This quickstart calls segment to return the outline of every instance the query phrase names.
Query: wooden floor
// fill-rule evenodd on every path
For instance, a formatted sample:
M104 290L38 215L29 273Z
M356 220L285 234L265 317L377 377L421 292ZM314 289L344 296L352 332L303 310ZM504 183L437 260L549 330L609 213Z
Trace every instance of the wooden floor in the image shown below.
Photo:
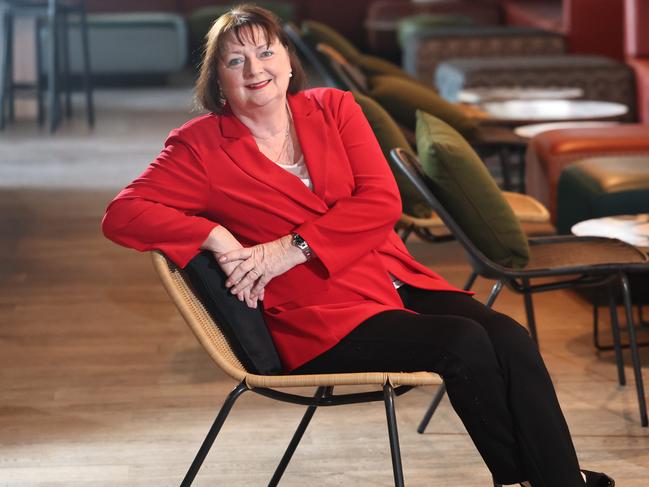
M148 256L118 247L103 239L98 228L103 209L118 188L93 189L81 182L77 187L10 187L4 184L0 196L0 486L177 486L226 394L235 384L211 363L165 295L154 274ZM621 487L649 486L649 430L640 427L631 369L627 368L630 385L618 387L612 353L596 354L591 346L591 306L573 293L560 292L539 296L536 302L542 351L553 377L584 468L609 471ZM381 403L318 410L281 484L287 486L390 486L392 478L384 412ZM267 483L303 411L303 407L280 404L249 393L239 400L197 479L195 486L261 486ZM446 399L423 436L414 431L435 390L423 387L397 399L397 412L407 486L490 486L490 476ZM469 272L457 243L433 245L413 240L409 247L417 257L459 285ZM523 321L522 299L505 290L496 307ZM11 154L16 139L27 152L28 127L0 141L0 154ZM46 158L52 138L33 138L34 150ZM477 281L478 298L483 300L490 286L487 281ZM61 137L82 137L81 131L64 127ZM102 118L92 138L102 144ZM152 124L162 143L161 121ZM642 361L649 365L649 349L642 350ZM136 168L145 166L147 160L132 161Z

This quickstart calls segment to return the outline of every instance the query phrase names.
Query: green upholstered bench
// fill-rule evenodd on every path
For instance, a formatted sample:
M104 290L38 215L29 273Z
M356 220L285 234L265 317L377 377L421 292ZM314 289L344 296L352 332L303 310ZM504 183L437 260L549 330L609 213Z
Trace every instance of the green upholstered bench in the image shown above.
M649 155L635 156L627 155L623 156L596 157L583 159L565 168L560 175L557 193L557 230L561 233L569 233L572 226L576 223L589 219L607 216L627 214L649 213Z
M88 21L91 68L93 75L101 77L155 75L153 76L167 75L181 70L186 66L188 50L187 45L187 31L184 18L179 14L162 12L135 12L131 13L101 13L88 15ZM70 66L72 73L82 73L82 57L79 24L72 21L69 31L70 59ZM44 28L40 36L48 36L47 29ZM43 70L47 61L43 55Z
M519 56L492 58L449 59L438 65L435 74L435 83L440 94L450 101L457 101L459 93L462 89L479 87L574 87L583 89L583 99L619 102L630 108L624 120L631 121L636 118L635 85L633 70L625 64L601 56L562 55L564 56Z
M561 55L566 52L565 38L558 34L527 27L489 26L462 25L459 21L453 26L445 25L431 26L414 19L403 19L399 25L399 39L402 50L402 63L405 70L423 82L433 84L435 80L435 72L439 63L447 59L513 56L546 56Z

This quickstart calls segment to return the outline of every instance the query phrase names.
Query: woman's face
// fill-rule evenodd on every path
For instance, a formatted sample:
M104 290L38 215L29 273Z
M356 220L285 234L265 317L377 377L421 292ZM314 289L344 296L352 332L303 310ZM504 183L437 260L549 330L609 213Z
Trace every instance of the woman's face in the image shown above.
M283 100L286 95L290 78L291 69L289 56L286 48L275 37L269 44L261 28L254 26L253 31L254 35L250 36L244 30L242 37L242 45L232 33L226 40L225 48L221 55L218 67L218 77L223 94L233 110L241 112L264 106L276 100Z

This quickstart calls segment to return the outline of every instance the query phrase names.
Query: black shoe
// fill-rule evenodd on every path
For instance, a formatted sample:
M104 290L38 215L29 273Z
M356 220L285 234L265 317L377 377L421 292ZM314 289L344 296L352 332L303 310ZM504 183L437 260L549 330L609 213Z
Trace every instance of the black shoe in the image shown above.
M586 487L615 487L615 481L604 473L594 472L586 470L582 470L586 477Z

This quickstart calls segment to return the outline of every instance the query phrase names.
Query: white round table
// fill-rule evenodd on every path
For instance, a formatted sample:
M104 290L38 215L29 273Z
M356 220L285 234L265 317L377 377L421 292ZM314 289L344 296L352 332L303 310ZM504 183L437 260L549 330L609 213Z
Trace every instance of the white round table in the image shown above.
M572 226L571 231L574 235L581 236L596 236L601 237L616 238L637 247L649 248L649 214L639 214L635 215L623 215L599 218L582 221Z
M533 124L529 125L524 125L514 128L514 133L520 137L530 139L539 134L551 130L582 128L598 128L614 126L620 124L619 122L611 121L568 121L566 122L557 122Z
M581 100L509 100L497 102L486 102L479 106L486 114L491 122L495 122L521 125L525 123L535 123L565 121L584 120L600 120L613 119L625 115L628 111L628 106L618 103L601 101Z

